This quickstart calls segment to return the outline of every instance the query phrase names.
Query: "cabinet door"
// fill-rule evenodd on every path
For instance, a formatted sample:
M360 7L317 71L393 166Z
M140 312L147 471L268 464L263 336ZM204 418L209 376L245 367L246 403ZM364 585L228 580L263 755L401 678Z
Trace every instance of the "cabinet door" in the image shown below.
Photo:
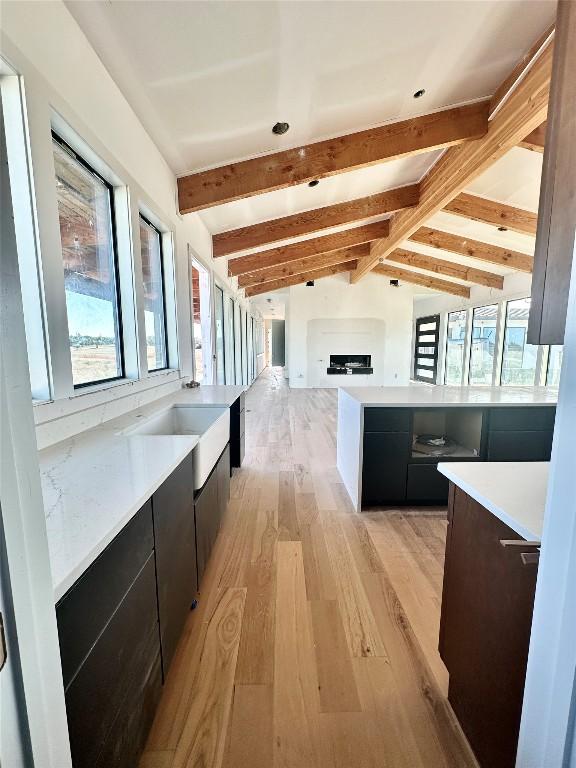
M67 687L100 635L153 551L152 505L149 500L134 516L67 593L61 599L56 608L64 685Z
M505 539L521 539L518 535L457 487L454 492L442 603L441 636L441 652L450 674L449 699L482 768L514 768L522 704L537 571L536 565L523 565L521 552L535 552L531 547L502 547L499 541Z
M546 461L550 460L553 435L550 431L498 431L489 433L487 455L487 461Z
M145 565L125 596L66 690L66 704L71 747L74 768L105 768L132 768L137 765L161 690L160 665L160 649L154 559L151 554ZM118 751L114 762L102 763L100 757L115 732L123 734L126 748Z
M209 559L218 524L219 515L218 482L218 470L212 472L195 501L196 538L197 552L197 573L198 583L201 588L201 581Z
M197 592L196 549L193 489L192 455L190 453L153 495L153 510L158 589L158 599L162 645L163 670L166 675L185 621Z
M385 504L406 501L407 466L409 454L410 442L408 433L391 433L365 432L363 442L362 497L362 504L367 505L380 503Z
M230 448L228 445L220 458L218 465L218 507L219 511L218 518L218 530L226 512L230 495Z
M528 332L528 343L563 345L576 227L576 121L575 117L576 93L576 2L558 2L555 27L554 56L541 184L532 286L532 296Z
M448 497L448 479L438 471L436 464L410 464L408 467L407 490L407 501L416 503L431 502L442 504L446 504Z

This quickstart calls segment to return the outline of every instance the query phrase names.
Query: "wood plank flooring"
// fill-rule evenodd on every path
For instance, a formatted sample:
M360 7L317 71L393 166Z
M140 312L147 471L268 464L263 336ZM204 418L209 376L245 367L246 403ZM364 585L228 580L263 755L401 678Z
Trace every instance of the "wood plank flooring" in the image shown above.
M354 514L335 466L336 390L289 390L277 369L266 369L246 396L246 459L232 479L230 506L203 581L198 609L191 613L170 672L140 768L478 768L446 699L447 675L437 650L446 519L445 510L386 510Z

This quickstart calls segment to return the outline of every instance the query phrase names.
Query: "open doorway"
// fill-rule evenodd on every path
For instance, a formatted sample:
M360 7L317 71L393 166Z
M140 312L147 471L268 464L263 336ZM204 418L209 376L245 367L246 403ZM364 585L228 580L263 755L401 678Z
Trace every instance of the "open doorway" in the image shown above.
M192 329L193 360L194 380L200 383L211 384L213 379L211 322L211 294L210 287L211 279L209 271L191 254L190 259L190 281L191 295Z

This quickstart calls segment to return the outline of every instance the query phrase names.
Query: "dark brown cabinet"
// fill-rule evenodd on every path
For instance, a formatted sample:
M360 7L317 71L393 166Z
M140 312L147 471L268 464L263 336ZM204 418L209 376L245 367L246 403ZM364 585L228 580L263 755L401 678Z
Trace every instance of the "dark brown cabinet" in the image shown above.
M451 485L449 500L449 520L443 590L439 650L449 672L449 700L482 768L514 768L522 704L537 572L537 564L523 561L522 554L534 555L538 550L524 542L516 533L460 489ZM521 544L503 546L500 541L516 541Z
M576 79L574 75L576 68L576 4L570 0L559 0L557 7L554 47L554 56L541 185L532 287L532 301L528 331L528 341L533 344L563 344L576 228Z
M152 722L162 686L193 602L197 598L199 580L206 566L228 504L230 489L230 449L227 445L205 484L195 498L193 487L193 455L189 453L64 596L56 606L68 721L74 768L132 768L136 766Z
M546 461L550 459L555 419L555 406L539 406L492 407L481 409L469 407L445 409L370 407L364 408L364 424L362 462L362 506L406 504L446 504L448 497L448 481L437 470L438 462L461 461ZM419 453L412 450L413 438L422 431L422 417L434 426L425 430L450 436L450 432L470 441L466 451L457 451L441 457Z
M197 547L197 575L199 587L218 534L222 518L226 510L229 498L230 480L230 450L228 445L206 482L197 494L195 500L196 539Z
M56 606L72 757L75 768L125 768L136 765L154 714L162 683L159 625L158 619L151 505L149 501L134 517Z
M159 615L161 634L163 670L166 675L186 619L197 594L197 575L194 494L192 486L193 468L192 454L189 454L152 496Z

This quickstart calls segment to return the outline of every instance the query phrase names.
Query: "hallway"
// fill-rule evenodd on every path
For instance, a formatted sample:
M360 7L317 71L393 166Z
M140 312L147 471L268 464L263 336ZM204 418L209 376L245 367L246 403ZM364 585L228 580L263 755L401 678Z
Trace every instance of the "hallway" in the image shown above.
M140 768L423 768L474 768L476 763L446 700L447 673L436 652L446 523L444 510L353 513L335 465L337 390L289 390L279 369L265 369L246 395L246 459L232 479L230 506L204 580L198 608L190 616L170 673Z

